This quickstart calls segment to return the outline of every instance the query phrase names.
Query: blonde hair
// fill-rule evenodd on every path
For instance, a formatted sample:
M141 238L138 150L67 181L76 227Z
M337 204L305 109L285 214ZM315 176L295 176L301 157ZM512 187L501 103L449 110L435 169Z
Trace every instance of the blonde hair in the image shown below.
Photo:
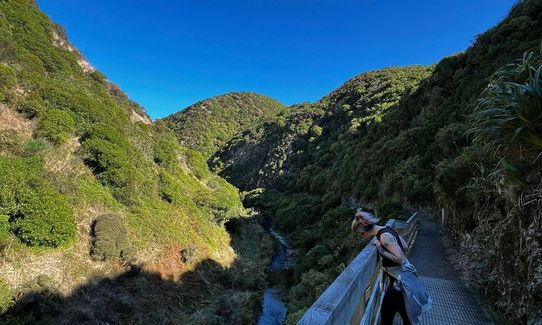
M357 209L354 220L352 222L351 227L352 231L356 233L360 233L361 231L359 230L360 226L364 227L362 223L365 221L367 223L371 224L375 224L380 220L374 216L374 215L366 211L365 210L364 212L362 208L357 208Z

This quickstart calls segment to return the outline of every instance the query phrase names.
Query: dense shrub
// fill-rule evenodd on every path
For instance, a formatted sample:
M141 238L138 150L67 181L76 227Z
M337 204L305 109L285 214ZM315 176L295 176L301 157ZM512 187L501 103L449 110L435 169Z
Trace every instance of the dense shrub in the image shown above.
M342 225L346 224L351 220L354 213L353 209L346 207L338 207L338 208L327 210L324 214L321 221L321 227L325 230L330 229L333 227L339 227Z
M293 310L299 309L301 307L310 306L329 285L331 281L330 277L323 273L312 269L302 274L300 282L291 288L290 295L291 303L295 308Z
M151 195L157 185L151 184L154 182L153 173L142 154L128 142L128 137L119 130L110 125L103 123L97 123L88 129L83 136L81 150L85 163L92 169L101 183L111 188L115 197L123 203L128 204L132 204L137 201L140 196L147 194Z
M377 210L377 216L383 220L380 221L385 221L385 220L394 218L402 220L406 218L407 212L400 201L392 199L387 199L378 205Z
M176 164L177 160L177 151L176 153L177 144L174 138L171 138L165 135L163 135L154 139L153 158L155 163L161 166L170 167Z
M0 158L0 214L9 216L10 227L20 240L31 246L43 246L56 247L69 244L75 239L76 233L75 217L72 209L65 198L50 186L44 179L40 160L34 159L27 160L18 158Z
M13 298L9 287L5 282L4 280L0 278L0 314L5 312L10 305L11 305L12 301Z
M74 214L65 197L61 195L46 184L43 183L35 187L33 191L25 191L18 199L23 202L18 213L14 218L14 226L15 234L23 241L32 246L44 246L57 247L70 242L74 240L76 231Z
M39 121L38 126L38 130L37 134L48 139L53 142L58 144L66 142L72 134L75 126L75 122L71 114L68 112L57 109L49 109L42 115Z
M16 76L14 70L10 67L4 64L0 64L0 101L4 101L8 99L11 88L15 86L17 81Z
M127 229L122 218L116 215L110 214L107 214L97 217L93 226L93 240L90 254L93 259L96 260L106 261L119 258L128 261L133 257L134 252L134 248L129 241Z
M25 72L32 74L45 75L46 71L44 67L43 63L39 57L38 56L31 53L24 53L18 57L22 68Z
M164 171L159 174L159 192L161 199L168 203L173 203L174 201L179 202L179 198L177 197L179 193L180 185L177 179L176 179L170 174Z
M16 108L18 112L19 112L28 118L33 118L42 114L45 110L45 104L38 92L32 92L26 96L21 100L18 103Z
M8 237L10 232L10 229L9 216L4 214L0 214L0 246L3 244Z
M473 172L475 167L474 163L470 160L466 154L463 154L451 160L445 160L439 163L436 169L435 182L435 191L439 200L446 205L453 204L455 208L458 208L469 205L469 202L465 202L464 196L465 194L465 188L469 181L473 176Z

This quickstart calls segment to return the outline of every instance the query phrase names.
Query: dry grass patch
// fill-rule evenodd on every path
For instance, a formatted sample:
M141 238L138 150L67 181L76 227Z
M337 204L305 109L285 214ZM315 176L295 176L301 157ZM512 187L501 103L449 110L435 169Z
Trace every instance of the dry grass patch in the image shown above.
M21 115L15 112L4 104L0 103L0 132L2 131L13 130L23 141L27 141L31 139L35 127L34 123L26 119Z

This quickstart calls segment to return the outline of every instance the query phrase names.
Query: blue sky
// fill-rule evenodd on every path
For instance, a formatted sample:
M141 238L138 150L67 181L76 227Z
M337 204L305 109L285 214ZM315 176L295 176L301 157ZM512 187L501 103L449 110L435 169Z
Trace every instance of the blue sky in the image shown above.
M153 118L165 117L199 100L232 91L253 91L273 97L288 105L300 102L317 100L349 79L363 72L389 66L436 63L443 57L465 49L475 40L475 36L493 26L506 16L515 1L509 0L402 1L398 0L201 0L182 1L148 0L38 0L39 7L56 22L65 27L72 43L81 50L90 62L146 109Z

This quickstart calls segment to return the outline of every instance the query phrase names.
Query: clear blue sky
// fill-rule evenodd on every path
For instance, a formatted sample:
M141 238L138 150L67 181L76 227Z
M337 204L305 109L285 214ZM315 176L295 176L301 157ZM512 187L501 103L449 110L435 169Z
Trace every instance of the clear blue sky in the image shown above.
M90 62L146 109L153 118L164 117L202 99L233 91L254 91L273 97L288 105L305 101L315 101L357 74L382 67L415 64L434 64L444 56L466 49L477 36L503 19L515 1L511 0L457 0L453 1L425 0L421 1L389 0L207 0L178 1L174 0L38 0L40 8L56 22L65 27L72 43L81 50Z

